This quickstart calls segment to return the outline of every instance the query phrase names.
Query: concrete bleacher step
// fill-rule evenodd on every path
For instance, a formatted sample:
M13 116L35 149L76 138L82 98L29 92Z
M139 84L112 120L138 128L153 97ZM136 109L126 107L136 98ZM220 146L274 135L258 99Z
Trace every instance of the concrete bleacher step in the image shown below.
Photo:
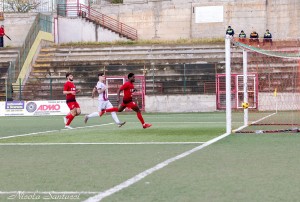
M43 92L40 95L36 94L33 96L28 89L28 92L27 98L38 96L41 98L45 98L49 97L49 92L50 88L49 84L51 76L52 82L52 97L62 97L62 87L66 80L65 73L71 71L75 76L76 86L82 90L81 96L90 96L94 85L97 81L97 73L105 71L106 75L119 76L125 76L126 72L133 71L137 75L141 75L153 72L151 62L155 61L158 66L155 67L155 76L156 80L154 85L152 78L146 76L146 85L147 91L154 93L172 92L176 94L182 89L178 90L177 85L182 86L182 68L179 64L168 68L159 65L169 63L169 64L190 62L191 63L224 63L225 59L224 45L214 47L204 46L183 46L179 47L173 46L159 46L121 47L84 47L77 48L71 47L42 49L38 57L28 80L28 84L27 88L30 89L39 85ZM197 68L190 67L186 69L190 76L186 76L186 80L209 79L209 68L202 74L197 73ZM186 92L196 93L200 91L203 87L194 88L190 85L197 85L197 81L187 81L185 87ZM175 87L168 90L164 90L164 86L173 85ZM237 57L241 57L242 53L237 53ZM43 80L38 81L33 78L39 78ZM149 65L143 66L145 62ZM120 64L127 64L125 66ZM171 83L167 82L174 81Z
M82 89L80 96L90 96L93 87L97 81L97 73L105 71L107 76L126 76L127 73L132 71L137 75L145 75L147 93L156 93L161 94L165 93L174 94L182 93L183 91L195 94L204 93L215 93L215 80L216 68L219 73L224 73L225 57L224 44L219 45L169 46L137 46L133 47L127 46L113 46L101 47L97 46L75 47L74 46L64 47L43 48L38 57L28 80L27 84L28 98L36 96L42 99L49 99L50 77L52 80L52 98L66 98L62 94L62 87L66 80L65 73L71 71L74 75L74 81L77 87ZM231 54L232 70L241 71L243 66L243 55L241 50L233 49ZM277 61L267 63L268 67L279 68L286 68L287 73L283 78L288 79L292 71L293 64L288 62L284 63L279 63ZM262 62L264 58L258 57L248 62L249 71L257 72L257 68L262 69L266 67ZM40 86L42 90L41 94L30 94L30 89L34 88ZM186 66L184 72L182 63L201 64L214 64L203 66ZM183 74L185 74L185 86L183 86ZM266 74L265 79L269 78Z

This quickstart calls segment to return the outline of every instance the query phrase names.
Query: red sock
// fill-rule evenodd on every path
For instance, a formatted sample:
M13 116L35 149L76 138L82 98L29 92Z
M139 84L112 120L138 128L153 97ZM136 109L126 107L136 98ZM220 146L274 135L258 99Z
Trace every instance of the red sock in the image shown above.
M66 118L68 119L73 115L70 113L68 114L67 114Z
M118 108L114 107L116 108L111 108L104 110L107 112L118 112Z
M143 118L141 112L137 112L137 116L141 123L144 124L145 123Z
M66 118L69 120L67 120L67 124L65 125L70 125L70 124L74 118L75 117L71 114L67 116L70 118Z

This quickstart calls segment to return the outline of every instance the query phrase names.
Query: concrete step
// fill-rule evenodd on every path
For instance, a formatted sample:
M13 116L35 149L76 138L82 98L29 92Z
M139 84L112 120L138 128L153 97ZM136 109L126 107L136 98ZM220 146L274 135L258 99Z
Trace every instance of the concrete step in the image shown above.
M41 53L48 53L52 52L59 53L66 53L87 52L109 52L113 53L124 52L145 52L166 51L170 51L191 50L225 50L225 48L224 44L219 44L215 45L184 45L180 46L176 45L163 45L165 46L160 45L140 46L116 46L118 45L108 46L93 45L85 46L83 45L78 47L74 46L59 47L51 48L45 48L41 49ZM232 51L242 51L238 49L234 50Z

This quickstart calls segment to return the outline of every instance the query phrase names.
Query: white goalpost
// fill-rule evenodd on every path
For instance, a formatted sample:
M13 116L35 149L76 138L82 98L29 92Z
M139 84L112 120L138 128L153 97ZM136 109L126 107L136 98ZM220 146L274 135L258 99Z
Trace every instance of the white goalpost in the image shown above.
M226 35L225 42L225 56L226 64L225 68L226 74L226 132L227 134L231 133L232 129L231 104L231 52L230 47L231 39L229 35Z
M253 45L250 41L246 40L241 41L226 36L225 43L226 75L226 132L230 131L236 133L265 133L288 132L300 132L300 119L299 115L300 109L300 61L300 47L298 43L285 41L273 42L272 46ZM232 53L230 45L233 41L236 47Z

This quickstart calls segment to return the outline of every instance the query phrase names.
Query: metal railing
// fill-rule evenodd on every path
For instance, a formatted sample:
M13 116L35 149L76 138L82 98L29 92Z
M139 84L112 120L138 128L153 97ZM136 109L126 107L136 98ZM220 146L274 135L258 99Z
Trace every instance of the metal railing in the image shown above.
M91 96L92 89L97 81L97 76L98 72L105 72L106 78L115 78L126 77L128 72L134 72L137 76L141 75L145 76L145 94L147 95L215 95L216 91L216 85L215 78L217 71L217 67L213 64L178 64L174 65L168 64L170 65L110 65L102 67L96 66L93 70L90 66L88 71L82 71L75 67L67 67L59 66L54 69L56 70L51 70L51 77L49 73L38 73L31 76L26 83L26 86L22 86L21 82L19 82L13 87L19 91L14 92L15 100L21 99L24 100L64 99L64 95L62 93L62 88L66 78L63 75L68 71L72 71L76 79L75 85L82 90L78 96ZM110 83L109 82L108 87L111 90L115 90L119 87ZM40 89L37 91L32 91L32 89ZM137 87L140 84L136 83Z
M112 18L97 11L93 9L88 6L81 4L76 5L76 4L72 5L66 4L58 4L57 13L58 15L66 17L71 17L80 16L101 26L110 30L126 37L133 40L137 40L138 38L137 31L136 29L125 24Z
M31 47L35 40L37 35L38 35L39 31L43 31L47 32L52 33L52 16L48 16L40 14L38 14L30 29L20 50L20 59L19 59L17 75L20 72L23 65L27 57Z

